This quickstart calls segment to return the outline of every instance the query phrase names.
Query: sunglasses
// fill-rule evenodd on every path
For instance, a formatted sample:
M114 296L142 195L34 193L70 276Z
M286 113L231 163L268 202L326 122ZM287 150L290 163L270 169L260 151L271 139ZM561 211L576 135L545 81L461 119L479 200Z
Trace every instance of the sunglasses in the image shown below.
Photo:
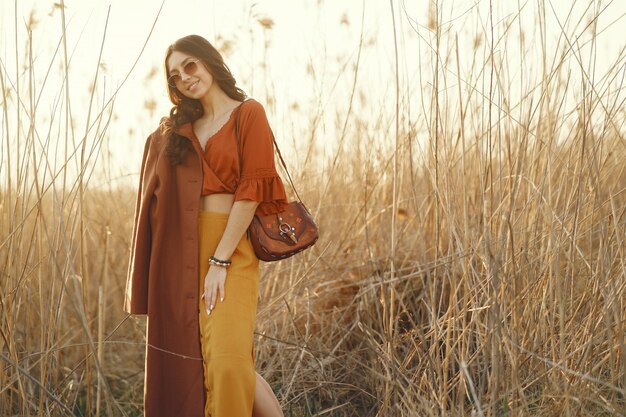
M183 72L188 75L193 75L197 71L198 67L198 60L191 60L186 63L182 68ZM175 73L177 74L170 75L167 80L169 86L176 87L176 84L182 80L180 73Z

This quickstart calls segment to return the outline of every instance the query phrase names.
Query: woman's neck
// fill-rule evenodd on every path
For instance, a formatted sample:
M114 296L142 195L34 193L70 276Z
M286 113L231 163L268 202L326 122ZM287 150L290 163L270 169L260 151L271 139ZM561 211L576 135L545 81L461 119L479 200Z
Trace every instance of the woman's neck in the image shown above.
M199 99L205 113L200 119L205 119L210 121L214 120L224 113L230 111L236 103L236 100L232 99L217 86L213 85L206 95Z

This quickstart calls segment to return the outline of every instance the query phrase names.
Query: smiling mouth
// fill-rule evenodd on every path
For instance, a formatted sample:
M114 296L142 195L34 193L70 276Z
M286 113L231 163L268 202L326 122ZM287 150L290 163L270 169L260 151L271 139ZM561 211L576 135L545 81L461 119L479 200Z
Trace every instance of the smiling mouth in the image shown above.
M199 81L200 80L196 81L190 85L187 89L188 90L190 90L198 84Z

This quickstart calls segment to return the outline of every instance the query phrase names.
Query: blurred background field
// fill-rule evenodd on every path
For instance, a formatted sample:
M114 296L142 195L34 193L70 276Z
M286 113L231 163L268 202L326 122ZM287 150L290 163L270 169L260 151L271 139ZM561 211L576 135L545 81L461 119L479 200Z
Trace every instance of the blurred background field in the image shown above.
M243 90L264 104L299 191L320 225L321 238L313 248L284 262L264 264L255 339L256 369L269 381L288 416L626 416L626 90L625 4L621 1L523 2L456 1L405 2L241 1L222 6L219 2L148 2L42 2L1 2L0 83L2 93L0 173L0 416L139 416L142 412L145 317L128 317L122 309L139 164L144 140L168 110L161 59L167 43L194 30L219 46Z

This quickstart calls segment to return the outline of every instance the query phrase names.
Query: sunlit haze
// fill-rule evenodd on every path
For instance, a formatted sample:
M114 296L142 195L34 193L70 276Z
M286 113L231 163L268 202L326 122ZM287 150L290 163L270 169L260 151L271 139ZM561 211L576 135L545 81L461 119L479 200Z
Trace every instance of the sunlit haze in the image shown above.
M333 117L334 109L348 107L354 81L356 98L352 105L359 118L366 121L393 114L395 106L395 81L392 4L395 10L402 102L411 107L417 121L424 108L422 92L430 81L421 77L420 70L434 68L433 62L424 58L435 45L431 21L433 12L439 13L444 31L458 35L462 78L468 76L468 68L477 53L480 63L486 59L485 43L491 35L489 25L494 24L496 39L503 34L508 21L514 38L521 28L526 39L525 50L506 44L496 44L496 54L506 52L512 75L522 79L511 88L528 88L541 80L534 72L542 58L539 48L533 47L541 38L537 17L537 2L495 2L493 23L489 18L489 1L450 1L434 12L429 2L345 1L236 1L166 0L158 17L161 2L152 0L124 1L68 0L65 4L70 75L69 88L75 141L84 136L89 99L101 45L103 49L90 122L98 111L113 112L95 169L95 182L128 180L135 185L143 140L157 125L160 118L168 113L171 106L165 92L162 61L165 48L177 38L194 33L204 36L219 47L244 92L264 103L281 144L290 155L298 145L298 137L311 129L306 124L310 113L323 109L322 123L315 136L319 146L332 152L337 133L335 126L344 122ZM60 46L62 21L59 4L48 1L1 1L0 8L2 23L0 58L10 105L14 106L16 73L20 74L20 87L24 92L29 83L23 64L29 58L26 26L31 26L35 94L40 96L37 117L38 134L42 135L52 116L56 123L64 119L63 52ZM591 52L586 28L597 9L584 2L545 2L548 48L563 35L584 35L570 41L583 59ZM598 77L615 64L625 41L619 20L626 11L626 2L619 1L608 4L598 20L597 67L594 74ZM445 45L448 73L454 80L456 69L454 46L449 38ZM12 140L2 122L2 141ZM16 33L20 64L15 66ZM2 146L2 159L6 161L6 146ZM548 49L548 60L558 54ZM364 41L359 55L360 32ZM476 41L481 45L477 51L473 48ZM560 49L568 43L561 38ZM57 145L57 164L61 152ZM52 61L50 75L45 78Z

